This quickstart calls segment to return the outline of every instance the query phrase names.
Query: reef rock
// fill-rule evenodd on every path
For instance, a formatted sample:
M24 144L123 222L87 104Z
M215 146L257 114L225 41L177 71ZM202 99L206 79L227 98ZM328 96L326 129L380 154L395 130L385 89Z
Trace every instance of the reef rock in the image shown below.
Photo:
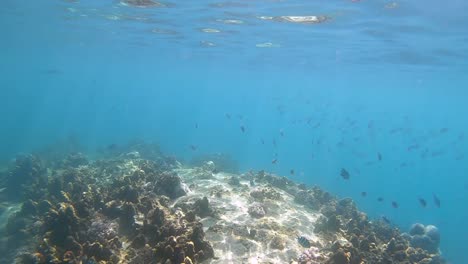
M409 233L410 244L412 247L419 248L423 249L429 252L434 254L438 253L439 249L440 239L440 234L438 228L432 225L425 226L421 224L417 223L412 226Z
M205 161L198 168L182 168L175 159L163 156L157 146L138 143L116 149L109 156L89 162L83 154L75 154L51 163L46 169L36 156L19 157L14 167L8 171L5 182L22 190L25 196L19 198L16 209L4 206L4 214L9 214L8 222L0 233L5 236L0 242L0 263L18 263L128 263L132 264L161 263L188 264L209 262L214 258L217 263L235 262L332 264L397 263L440 264L444 263L438 251L440 234L436 227L417 224L406 234L401 234L398 229L382 221L370 221L366 215L358 210L351 199L338 199L317 187L308 188L289 179L262 171L236 175L220 172L217 164ZM308 237L308 243L303 243L298 237ZM250 185L242 184L250 180Z
M248 211L249 215L255 218L261 218L265 216L266 214L266 212L264 208L261 204L256 203L256 204L251 205L248 209Z
M44 169L41 160L37 156L33 155L22 155L17 157L13 166L7 173L6 178L5 194L6 194L9 200L14 200L21 199L24 190L24 186L27 186L33 183L38 182L46 179L41 179L41 177L44 173Z
M155 185L154 190L157 194L164 195L168 196L169 198L173 199L177 198L186 194L186 193L182 185L181 179L177 174L169 172L165 172L160 175L159 176L157 180Z
M281 200L282 198L280 193L271 188L267 187L268 188L262 188L256 189L251 192L250 191L250 196L254 198L257 201L263 202L264 201L267 199L272 200Z
M232 173L238 173L239 169L239 167L237 163L230 155L221 153L214 153L216 154L205 155L194 157L191 163L192 166L201 167L207 162L212 162L214 166L211 169L212 172L216 171L220 171Z
M71 167L75 168L82 165L86 165L89 163L85 155L79 152L75 152L77 153L72 153L67 156L63 163L63 166L66 167Z
M193 207L196 214L203 218L209 216L213 216L214 212L210 205L207 197L203 197L203 199L198 200L194 203Z

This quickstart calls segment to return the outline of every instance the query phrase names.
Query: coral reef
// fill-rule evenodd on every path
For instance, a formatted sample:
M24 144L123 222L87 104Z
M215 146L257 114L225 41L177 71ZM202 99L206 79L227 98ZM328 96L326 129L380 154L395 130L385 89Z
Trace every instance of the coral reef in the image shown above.
M310 248L306 250L302 253L301 254L298 259L298 263L316 264L320 264L325 262L326 261L326 257L320 253L320 252L319 248L315 247L310 247Z
M420 248L434 254L438 253L439 249L440 239L440 234L436 226L430 225L425 226L419 223L415 223L411 228L408 235L406 234L411 246L415 248Z
M250 196L254 198L256 200L262 202L267 199L273 200L277 200L282 199L281 195L273 189L271 188L259 188L261 189L256 189L250 192Z
M23 198L23 193L25 192L25 188L27 188L33 183L34 183L46 180L42 177L44 173L44 168L41 160L37 156L33 155L21 155L16 157L16 159L12 167L7 173L6 178L5 189L5 193L9 200L19 199Z
M87 157L83 154L79 152L75 152L68 155L66 159L65 158L63 166L66 167L77 167L83 165L87 165L88 163Z
M249 205L248 211L249 215L255 218L261 218L265 216L266 214L265 207L260 204L256 203L258 204L254 204L250 206Z
M135 264L170 263L246 263L252 262L269 263L307 263L348 264L373 263L378 264L395 263L445 264L439 253L440 234L436 226L415 224L406 235L384 221L373 221L357 209L351 198L339 199L317 187L311 187L262 171L251 171L238 175L223 172L222 167L215 162L203 160L196 168L184 168L173 158L164 156L156 145L136 142L122 147L110 146L102 158L91 160L79 152L70 153L59 160L43 163L39 157L32 155L19 157L6 173L6 179L0 187L13 194L8 202L18 202L20 206L1 205L0 212L9 216L6 225L0 227L0 263L131 263Z
M185 190L182 188L181 181L180 177L179 177L175 174L170 172L167 172L160 174L158 178L156 180L154 191L159 194L168 196L169 198L173 199L177 198L186 194Z
M212 161L215 165L214 170L219 171L231 173L238 173L239 171L239 167L237 163L230 155L222 153L213 153L215 154L203 155L202 155L194 157L190 163L190 165L194 166L199 167L203 166L207 161Z
M46 175L37 157L29 156L19 159L9 173L13 176L23 176L7 183L9 188L25 185L23 202L20 210L10 216L4 230L6 242L0 249L2 263L184 263L195 263L215 257L210 243L205 240L202 225L195 219L187 220L170 206L172 199L185 195L180 177L168 168L167 164L156 160L144 160L136 153L90 162L81 154L68 155L60 162L55 162L53 167L48 167ZM210 214L210 209L206 201L202 199L197 213L201 215ZM40 177L45 177L40 181L36 179Z

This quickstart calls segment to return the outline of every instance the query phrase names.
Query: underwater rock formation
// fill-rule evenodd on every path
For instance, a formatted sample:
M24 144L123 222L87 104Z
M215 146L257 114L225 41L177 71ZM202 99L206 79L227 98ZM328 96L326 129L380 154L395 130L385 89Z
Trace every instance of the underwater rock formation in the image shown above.
M267 199L273 200L277 200L282 199L281 194L274 190L275 189L270 188L266 187L268 188L264 188L256 189L250 192L250 196L254 198L257 202L258 201L262 202Z
M203 197L203 199L198 200L193 204L194 209L193 209L196 214L202 218L209 216L213 216L214 212L214 211L210 206L207 197Z
M0 263L131 263L135 264L170 263L198 263L208 260L213 263L241 262L284 263L323 263L336 264L373 263L377 264L398 263L445 264L438 251L440 235L436 227L415 224L407 235L383 221L371 221L364 213L359 211L351 199L338 199L317 187L309 187L263 171L235 175L217 171L216 163L207 161L197 168L182 168L178 162L164 156L152 146L139 145L136 149L125 148L111 156L92 161L78 153L66 156L61 160L49 163L47 168L34 156L18 159L8 175L23 173L16 183L12 178L9 186L21 187L24 195L18 199L21 205L9 216L8 222L0 232L3 238L0 244Z
M305 264L320 264L325 262L327 258L323 255L317 247L311 247L309 248L303 252L301 254L298 259L298 263Z
M13 164L11 169L7 172L5 186L5 192L9 200L17 199L21 199L23 193L28 186L35 182L43 181L46 180L42 177L44 170L41 160L37 156L33 155L22 155L16 157L15 163Z
M174 173L168 172L164 172L166 173L163 173L157 178L154 190L157 194L164 195L168 196L169 198L173 199L177 198L186 194L186 193L181 184L182 184L180 177Z
M26 177L21 179L22 184L26 184L25 197L34 197L34 199L26 199L19 210L11 216L5 228L5 237L8 241L0 250L2 263L170 263L196 263L214 256L210 243L206 241L200 224L194 219L187 221L178 213L169 207L170 199L179 197L185 194L180 177L176 174L159 167L157 161L144 161L137 157L120 156L89 163L82 155L72 157L67 155L62 161L53 163L55 167L48 168L47 180L41 181L28 180L43 173L43 168L36 166L36 158L31 156L25 159L18 159L17 165L10 173L26 172ZM200 215L211 212L206 199L202 199L199 205ZM163 252L174 252L168 255Z
M229 180L229 184L235 186L240 186L240 181L239 177L235 176L232 176Z
M239 171L239 167L237 163L230 155L221 153L213 153L215 154L203 155L202 155L194 157L190 163L191 166L200 167L204 165L207 161L212 161L215 166L214 166L213 170L223 172L234 173L238 173Z
M254 204L249 207L248 210L249 215L255 218L261 218L265 216L266 214L265 207L260 204L256 203L258 204Z
M408 235L406 234L410 242L410 245L415 248L420 248L434 254L438 253L439 249L440 239L440 234L438 228L432 225L425 226L419 223L415 223L411 228Z
M85 155L79 152L75 152L77 153L72 153L67 156L63 163L63 167L77 167L82 165L86 165L89 163Z

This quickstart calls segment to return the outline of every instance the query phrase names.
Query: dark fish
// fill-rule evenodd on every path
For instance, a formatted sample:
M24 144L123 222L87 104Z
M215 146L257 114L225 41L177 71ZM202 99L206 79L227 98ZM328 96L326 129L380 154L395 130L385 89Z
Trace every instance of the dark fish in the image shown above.
M284 132L282 128L280 131L280 135L283 137L284 136Z
M299 236L297 239L299 244L302 246L306 248L310 248L311 247L311 243L309 239L303 236Z
M440 209L441 204L440 206L440 200L436 194L433 194L433 197L434 203L438 209L439 207Z
M196 123L195 126L196 130L198 127L198 123Z
M245 127L244 126L240 126L241 131L244 133L245 131Z
M394 201L393 200L391 204L393 208L398 208L399 206L400 205L396 202Z
M285 107L282 105L278 105L277 107L277 111L281 114L279 115L283 115L285 111Z
M44 69L46 70L42 70L41 73L44 74L60 74L63 72L57 69Z
M272 160L272 164L276 164L277 163L277 159L276 158Z
M417 144L412 145L408 146L407 150L410 151L417 149L419 149L420 146Z
M109 150L112 151L117 149L118 147L118 145L114 143L107 146L108 151Z
M228 113L225 114L225 115L227 119L231 119L231 115Z
M382 219L385 223L390 224L390 221L387 217L383 216L381 217Z
M275 148L277 145L276 141L277 140L273 139L273 144Z
M343 179L348 180L350 178L350 174L349 173L346 169L342 168L340 174Z
M291 169L290 172L291 175L294 175L295 173L294 169Z
M444 133L448 132L448 128L441 128L440 131L440 133Z
M384 200L384 198L382 197L378 197L377 200L379 202L383 202Z
M195 151L196 149L197 151L197 146L193 145L190 145L191 150Z
M264 145L265 143L263 139L261 139L261 144Z
M421 206L425 208L427 205L427 203L425 199L421 198L418 199L418 200Z
M382 160L382 156L380 152L379 152L377 156L378 156L378 160L381 161Z
M442 151L432 151L431 154L432 157L435 157L443 155L445 153Z
M361 191L361 196L364 197L365 197L367 196L367 192L363 191L362 193Z

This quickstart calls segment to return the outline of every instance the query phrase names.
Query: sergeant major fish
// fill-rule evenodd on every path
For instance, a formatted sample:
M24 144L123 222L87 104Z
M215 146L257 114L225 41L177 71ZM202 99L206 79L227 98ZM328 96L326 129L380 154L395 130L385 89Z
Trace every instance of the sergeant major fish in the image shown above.
M306 248L310 248L311 247L311 243L309 239L307 237L303 236L299 236L297 239L298 243L302 246Z
M343 179L348 180L350 178L350 174L349 173L346 169L342 168L340 174Z

